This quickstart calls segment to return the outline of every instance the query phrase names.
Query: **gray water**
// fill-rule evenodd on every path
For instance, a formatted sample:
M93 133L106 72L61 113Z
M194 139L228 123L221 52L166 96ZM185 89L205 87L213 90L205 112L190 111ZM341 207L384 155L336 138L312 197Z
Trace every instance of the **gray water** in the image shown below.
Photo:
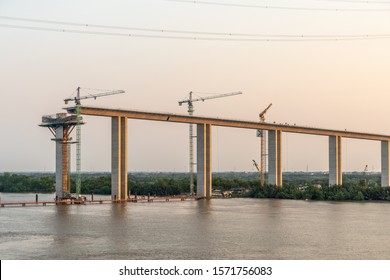
M5 207L0 209L0 259L244 259L390 259L390 203L360 202L322 202L260 199L216 199L208 201L167 202L48 206ZM2 202L13 200L35 201L35 194L25 195L1 194Z

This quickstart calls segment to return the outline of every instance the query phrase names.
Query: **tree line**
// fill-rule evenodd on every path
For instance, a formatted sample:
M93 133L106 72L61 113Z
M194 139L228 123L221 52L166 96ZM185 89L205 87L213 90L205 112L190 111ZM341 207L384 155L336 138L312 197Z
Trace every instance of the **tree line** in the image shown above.
M259 187L251 190L249 197L260 198L294 199L300 199L334 201L360 201L367 200L390 201L390 188L377 186L376 187L360 186L322 186L321 188L312 185L303 187L298 187L294 185L283 185L283 187L279 187L271 185L268 185L263 187Z
M299 199L322 200L373 200L390 201L390 188L380 186L380 174L349 173L343 175L343 186L328 186L328 175L320 172L314 173L283 173L283 187L268 185L260 188L258 173L232 172L214 173L212 185L214 190L228 191L234 188L243 188L248 190L244 196L258 198ZM129 173L128 178L128 186L131 194L144 195L158 195L156 196L189 194L189 177L187 173ZM44 174L40 173L19 174L6 172L0 175L0 192L26 192L49 193L55 192L55 175L51 173ZM111 175L107 173L85 173L82 177L82 194L111 194ZM75 193L75 174L71 175L71 191Z
M0 192L10 192L14 193L21 192L29 192L50 193L55 192L55 176L51 174L19 174L4 172L0 177Z

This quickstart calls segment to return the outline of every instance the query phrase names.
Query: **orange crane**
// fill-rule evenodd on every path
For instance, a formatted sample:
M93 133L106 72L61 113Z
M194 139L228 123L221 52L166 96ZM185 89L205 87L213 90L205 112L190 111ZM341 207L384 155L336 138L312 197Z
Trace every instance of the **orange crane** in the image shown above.
M251 160L253 161L253 165L256 167L257 171L261 174L261 168L257 163L255 160ZM261 184L261 181L260 182Z
M261 168L257 163L255 160L251 160L253 161L253 165L255 166L259 173L260 171L261 173Z
M263 188L265 180L265 179L266 159L266 147L264 131L259 129L258 131L257 129L257 137L260 137L261 146L260 165L260 171L259 169L260 175L260 183ZM270 103L259 115L260 119L260 123L265 123L265 115L272 105L272 103Z

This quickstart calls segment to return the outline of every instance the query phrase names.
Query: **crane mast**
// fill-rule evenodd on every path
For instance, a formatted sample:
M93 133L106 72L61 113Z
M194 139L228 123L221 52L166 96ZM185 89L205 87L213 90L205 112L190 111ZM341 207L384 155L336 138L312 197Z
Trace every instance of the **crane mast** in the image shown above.
M98 96L99 97L117 94L123 93L126 91L121 90L105 92L96 94L92 94L84 96L80 96L81 87L78 87L76 95L74 98L70 98L64 99L65 104L73 100L75 104L76 120L76 198L79 199L81 192L81 120L82 118L80 113L81 111L81 104L80 100L92 98L96 100Z
M264 130L258 130L257 132L257 136L260 137L260 142L261 148L260 146L261 151L260 158L260 184L263 188L265 181L266 159L266 148L265 135ZM271 103L259 114L260 122L261 123L265 123L265 115L272 105L272 103Z
M80 109L81 104L80 103L80 87L78 87L77 90L77 100L75 101L76 105L76 121L77 119L76 128L76 198L79 199L81 192L81 127L80 122L81 118Z
M367 187L367 179L368 165L366 165L363 171L364 179L364 186Z
M219 94L202 98L202 97L194 99L193 98L193 94L192 90L189 94L188 98L183 100L179 101L179 106L181 106L185 103L187 103L188 107L188 111L189 116L193 116L194 110L193 102L202 101L204 102L206 100L220 98L225 97L242 94L242 92L235 92L223 94ZM194 163L193 146L193 139L197 136L194 136L193 129L193 124L189 124L189 161L190 183L190 195L194 195L194 167L196 163Z

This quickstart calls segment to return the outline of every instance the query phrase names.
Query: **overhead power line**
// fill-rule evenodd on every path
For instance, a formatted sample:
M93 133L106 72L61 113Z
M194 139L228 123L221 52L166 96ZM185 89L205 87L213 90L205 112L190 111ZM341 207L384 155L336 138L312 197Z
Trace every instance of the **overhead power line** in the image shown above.
M379 39L386 39L390 38L390 34L368 34L328 35L308 35L300 34L296 35L286 34L269 34L247 33L211 32L181 30L159 29L119 26L115 26L94 24L85 24L72 22L58 21L12 17L0 16L0 19L54 25L55 27L22 25L8 24L0 23L0 27L7 28L30 30L80 34L99 35L123 37L146 38L165 39L188 40L211 41L239 41L246 42L289 41L337 41L356 40ZM131 33L124 33L103 31L100 29L121 30L127 30L138 31ZM78 29L71 29L63 28L63 26L68 26L88 28L94 30Z
M247 4L227 2L200 1L186 0L164 0L170 2L174 2L190 4L210 5L217 6L236 7L247 8L251 8L279 10L287 10L308 11L312 11L335 12L389 12L390 9L378 8L366 8L362 9L350 8L325 8L303 7L281 6L265 5Z
M350 3L367 4L390 4L390 2L388 1L371 1L355 0L317 0L315 1L330 2L343 2Z
M246 33L224 32L208 32L200 31L178 30L169 29L147 28L133 27L123 26L107 25L83 23L38 19L4 16L0 16L1 19L34 23L40 23L54 25L58 25L78 27L118 30L126 30L156 33L165 34L169 33L176 34L197 35L212 36L222 36L230 38L237 37L254 37L277 38L325 38L336 39L359 38L382 37L389 37L390 34L355 34L333 35L326 35L322 34L318 35L290 34L274 34ZM134 36L139 34L131 34L111 33L118 35ZM31 26L31 28L38 29L36 28L51 29L44 27L37 27ZM157 36L164 38L169 36ZM103 33L112 34L109 32L101 32ZM193 39L195 37L188 37L189 39ZM85 30L75 30L80 32ZM89 31L87 32L96 33L93 31ZM30 26L26 26L26 28L30 28ZM65 31L68 29L60 29ZM176 38L179 36L174 36L172 37Z
M144 38L165 39L209 41L220 41L243 42L276 42L321 41L342 41L365 40L386 39L390 39L390 34L386 35L368 35L349 37L336 36L332 37L306 37L303 35L290 38L283 38L281 37L277 38L273 35L275 37L263 38L239 38L205 37L198 37L194 36L190 37L184 36L175 36L153 35L144 34L122 33L107 32L97 31L86 31L71 29L42 27L0 24L0 27L7 28L30 30L55 32L64 33L99 35L110 36L123 37Z

